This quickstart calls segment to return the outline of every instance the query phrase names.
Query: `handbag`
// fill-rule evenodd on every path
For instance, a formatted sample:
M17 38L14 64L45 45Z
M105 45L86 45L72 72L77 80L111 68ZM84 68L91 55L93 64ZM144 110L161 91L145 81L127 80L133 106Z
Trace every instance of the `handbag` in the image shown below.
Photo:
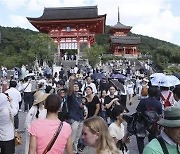
M50 141L45 149L42 154L46 154L49 150L50 151L56 140L63 126L63 122L61 122L60 125L59 125L57 130Z
M15 131L15 146L21 145L22 144L21 141L21 137L20 133Z

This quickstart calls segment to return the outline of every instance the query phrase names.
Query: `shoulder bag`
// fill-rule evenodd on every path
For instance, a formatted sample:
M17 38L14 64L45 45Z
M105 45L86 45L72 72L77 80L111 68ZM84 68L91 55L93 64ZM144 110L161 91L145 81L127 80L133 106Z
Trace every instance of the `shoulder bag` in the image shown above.
M56 140L63 126L63 122L61 122L57 130L52 138L45 149L42 154L46 154L49 150L50 151Z
M164 141L162 137L160 136L159 135L156 139L158 140L160 144L164 154L169 154L169 153L166 146Z

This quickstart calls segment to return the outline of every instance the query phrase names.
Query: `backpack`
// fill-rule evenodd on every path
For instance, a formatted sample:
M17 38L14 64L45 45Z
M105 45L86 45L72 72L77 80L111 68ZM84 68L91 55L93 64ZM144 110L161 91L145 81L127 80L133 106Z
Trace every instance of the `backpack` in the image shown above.
M172 92L169 92L169 94L167 98L165 99L163 95L162 94L161 92L160 96L163 102L164 107L172 106L171 105L171 104L169 100L171 96Z
M144 115L145 121L145 126L147 131L151 134L156 136L160 133L160 129L157 123L158 120L159 122L160 117L156 111L145 111Z
M141 95L142 96L147 96L148 94L148 87L149 86L146 85L142 86Z

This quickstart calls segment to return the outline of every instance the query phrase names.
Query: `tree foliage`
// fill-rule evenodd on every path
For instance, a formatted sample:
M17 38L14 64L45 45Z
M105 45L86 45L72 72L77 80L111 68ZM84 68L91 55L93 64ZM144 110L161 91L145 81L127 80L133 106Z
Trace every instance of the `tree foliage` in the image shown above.
M47 35L32 31L27 29L18 28L0 27L1 38L0 43L0 65L4 65L9 68L16 66L20 66L23 64L32 64L36 57L40 61L45 60L49 63L52 63L53 59L53 54L57 51L56 46L53 42L51 38ZM146 54L151 56L155 63L159 68L164 69L169 63L173 63L180 64L180 46L164 41L159 40L151 37L140 35L134 34L130 32L128 35L133 36L137 36L141 38L141 43L139 46L139 50L142 54ZM94 46L87 50L87 56L90 63L94 66L100 61L99 56L102 51L106 53L111 53L109 50L109 35L108 33L110 26L105 26L105 33L101 35L96 35L96 41L97 45Z
M95 45L90 48L86 48L85 51L85 58L87 58L89 62L89 64L93 67L95 67L96 64L100 62L100 58L105 49L104 48L103 46L99 45L95 44L97 45Z
M54 54L57 50L56 46L53 41L48 35L36 32L30 31L32 30L27 30L19 28L0 27L1 36L0 51L0 65L4 65L9 68L12 68L16 66L20 66L28 64L28 65L32 65L36 58L40 61L46 60L46 62L52 63L53 61Z

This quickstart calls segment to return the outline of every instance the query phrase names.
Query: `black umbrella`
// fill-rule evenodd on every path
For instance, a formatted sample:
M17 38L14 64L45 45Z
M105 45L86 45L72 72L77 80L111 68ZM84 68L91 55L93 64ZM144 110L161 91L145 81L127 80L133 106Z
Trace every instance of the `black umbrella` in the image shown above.
M109 81L119 90L124 93L125 91L123 84L122 84L117 80L113 80L113 79Z

